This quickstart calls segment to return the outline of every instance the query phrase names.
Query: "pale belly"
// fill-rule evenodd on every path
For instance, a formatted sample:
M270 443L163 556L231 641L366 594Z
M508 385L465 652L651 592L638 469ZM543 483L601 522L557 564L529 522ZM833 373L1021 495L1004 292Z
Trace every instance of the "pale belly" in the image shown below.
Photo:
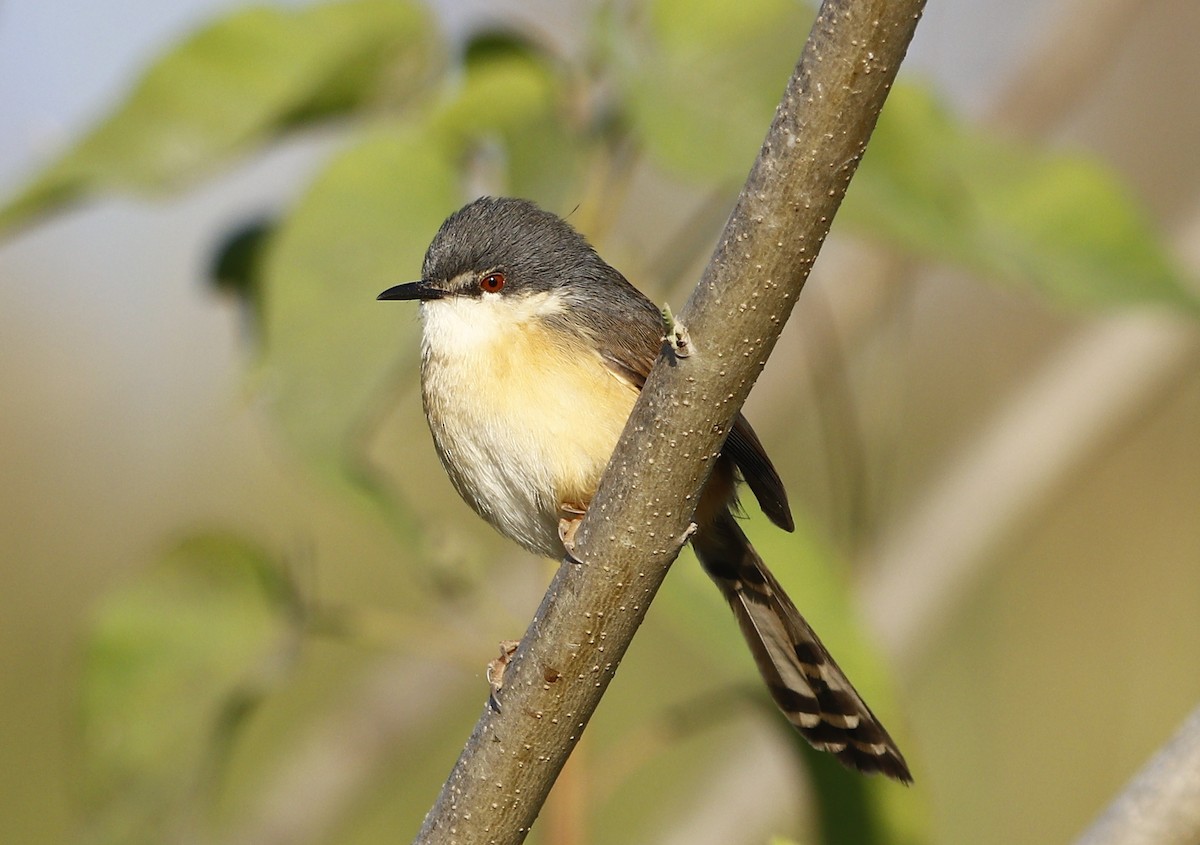
M497 530L533 552L554 558L564 554L558 531L563 507L587 507L638 394L636 389L613 373L591 348L565 344L534 320L505 328L489 324L488 331L464 338L461 313L448 312L444 303L436 303L435 320L427 314L422 370L423 394L435 446L453 484L465 501ZM465 304L481 310L486 305L477 301Z

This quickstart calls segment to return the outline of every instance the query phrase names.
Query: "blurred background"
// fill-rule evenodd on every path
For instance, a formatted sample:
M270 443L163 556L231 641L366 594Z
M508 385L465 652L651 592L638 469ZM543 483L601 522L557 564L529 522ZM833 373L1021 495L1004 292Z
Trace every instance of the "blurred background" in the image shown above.
M522 633L552 570L497 537L459 502L437 463L419 406L416 309L373 301L382 288L416 277L423 249L444 216L480 192L523 194L566 216L655 301L682 305L720 230L807 32L812 10L794 2L350 2L254 6L230 0L8 1L0 9L0 779L2 842L376 843L412 837L483 705L495 644ZM762 694L732 618L689 555L681 557L530 840L545 843L1070 842L1200 700L1200 155L1200 6L1188 0L930 3L875 139L791 322L746 408L791 492L800 530L784 537L746 506L755 543L905 750L917 781L911 789L852 777L804 750Z

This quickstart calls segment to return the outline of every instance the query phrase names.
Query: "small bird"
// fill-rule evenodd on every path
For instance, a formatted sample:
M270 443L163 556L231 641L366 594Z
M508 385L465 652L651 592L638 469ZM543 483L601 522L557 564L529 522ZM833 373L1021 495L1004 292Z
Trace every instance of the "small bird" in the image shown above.
M438 455L454 486L466 503L502 534L536 554L559 559L572 552L574 528L583 517L662 344L664 322L658 309L564 220L522 199L484 197L466 205L443 222L425 254L420 281L397 285L378 295L380 300L418 300L422 325L421 383L424 408ZM787 718L814 747L833 754L847 766L910 783L911 775L900 751L753 548L733 515L737 483L743 479L772 523L790 532L794 526L783 484L750 424L739 414L699 500L692 543L701 564L728 600L770 693Z

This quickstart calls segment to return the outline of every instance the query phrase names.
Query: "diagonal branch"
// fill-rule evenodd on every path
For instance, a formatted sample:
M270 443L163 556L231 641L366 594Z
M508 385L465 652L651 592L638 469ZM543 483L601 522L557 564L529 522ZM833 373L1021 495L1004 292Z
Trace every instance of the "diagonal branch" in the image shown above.
M578 534L576 553L586 564L562 564L505 674L500 709L484 711L415 842L422 843L518 843L523 841L556 777L599 702L665 574L686 541L695 504L733 420L762 369L799 294L866 145L923 8L924 0L825 0L758 156L708 267L679 317L692 339L685 356L664 356L653 369Z
M1096 822L1077 840L1076 845L1193 845L1200 840L1200 707L1187 718L1175 735L1146 765L1114 800Z

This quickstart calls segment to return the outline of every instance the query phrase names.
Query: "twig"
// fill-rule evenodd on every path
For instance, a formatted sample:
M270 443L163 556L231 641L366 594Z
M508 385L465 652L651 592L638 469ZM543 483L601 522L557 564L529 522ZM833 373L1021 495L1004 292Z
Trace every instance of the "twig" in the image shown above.
M1200 841L1200 708L1196 708L1168 742L1133 779L1109 806L1105 813L1077 840L1076 845L1194 845Z
M687 359L663 358L652 371L577 537L576 553L585 565L562 564L505 674L500 710L486 708L417 838L417 843L518 843L523 841L562 766L598 704L664 576L685 541L695 501L734 418L771 351L801 289L869 137L923 9L923 0L828 0L822 6L764 144L713 257L678 319L690 330L692 350Z

